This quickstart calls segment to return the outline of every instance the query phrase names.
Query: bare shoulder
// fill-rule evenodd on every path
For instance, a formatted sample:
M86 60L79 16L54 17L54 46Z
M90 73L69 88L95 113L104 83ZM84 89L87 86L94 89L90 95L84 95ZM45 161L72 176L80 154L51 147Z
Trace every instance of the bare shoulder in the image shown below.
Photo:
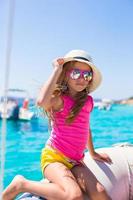
M62 98L59 96L55 97L52 97L49 102L47 106L42 105L43 109L47 112L51 111L51 110L55 111L59 111L63 106L64 104Z
M55 97L54 96L51 100L51 106L54 111L58 111L63 108L63 101L61 97L59 96Z

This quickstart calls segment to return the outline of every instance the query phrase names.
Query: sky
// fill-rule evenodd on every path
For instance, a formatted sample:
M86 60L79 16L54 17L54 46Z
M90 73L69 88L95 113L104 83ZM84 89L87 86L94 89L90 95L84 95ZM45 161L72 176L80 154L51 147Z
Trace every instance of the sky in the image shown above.
M91 95L95 98L100 98L121 99L133 96L133 15L133 0L16 0L13 24L11 54L9 77L9 88L16 88L28 90L31 96L32 97L36 97L41 86L49 77L52 71L52 60L58 57L62 57L69 51L75 49L82 49L88 52L91 56L95 65L98 67L102 74L103 80L101 86ZM6 60L7 34L9 18L9 1L13 3L13 0L0 0L0 95L4 91L6 68L5 66Z

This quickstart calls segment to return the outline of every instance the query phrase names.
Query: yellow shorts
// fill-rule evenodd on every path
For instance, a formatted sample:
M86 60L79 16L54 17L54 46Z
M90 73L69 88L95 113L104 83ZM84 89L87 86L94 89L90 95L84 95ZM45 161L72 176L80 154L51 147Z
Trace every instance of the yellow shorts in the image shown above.
M62 153L55 149L49 146L46 146L46 147L42 149L41 160L41 166L42 172L43 174L44 170L48 164L49 165L51 163L58 162L62 163L67 167L70 169L76 165L79 164L79 163L75 161L68 158L62 154Z

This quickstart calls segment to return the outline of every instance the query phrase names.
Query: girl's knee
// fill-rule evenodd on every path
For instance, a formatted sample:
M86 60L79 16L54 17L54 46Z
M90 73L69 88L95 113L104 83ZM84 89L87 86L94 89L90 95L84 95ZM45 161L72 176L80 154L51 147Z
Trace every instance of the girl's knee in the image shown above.
M104 199L108 200L112 200L111 199L107 193L103 185L99 183L97 183L96 187L99 194L104 195Z
M70 199L68 200L83 200L83 198L82 194L74 193L73 194L69 194L67 198L66 199L66 200Z
M99 193L104 192L105 192L105 189L103 185L99 183L97 183L96 186L96 188Z
M64 199L69 200L67 199L72 200L83 200L83 196L82 192L80 188L75 188L77 189L72 188L72 190L70 190L66 191L66 198Z

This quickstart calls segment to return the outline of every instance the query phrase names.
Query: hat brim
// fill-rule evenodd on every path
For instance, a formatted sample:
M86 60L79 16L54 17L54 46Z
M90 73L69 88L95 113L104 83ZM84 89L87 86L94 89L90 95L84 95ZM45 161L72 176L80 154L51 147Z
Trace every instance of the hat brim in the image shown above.
M93 78L90 84L89 91L90 92L92 92L98 88L101 83L102 79L102 76L99 70L98 69L93 63L86 60L81 59L72 57L65 58L64 56L64 64L71 61L76 61L88 64L91 68L93 73Z

